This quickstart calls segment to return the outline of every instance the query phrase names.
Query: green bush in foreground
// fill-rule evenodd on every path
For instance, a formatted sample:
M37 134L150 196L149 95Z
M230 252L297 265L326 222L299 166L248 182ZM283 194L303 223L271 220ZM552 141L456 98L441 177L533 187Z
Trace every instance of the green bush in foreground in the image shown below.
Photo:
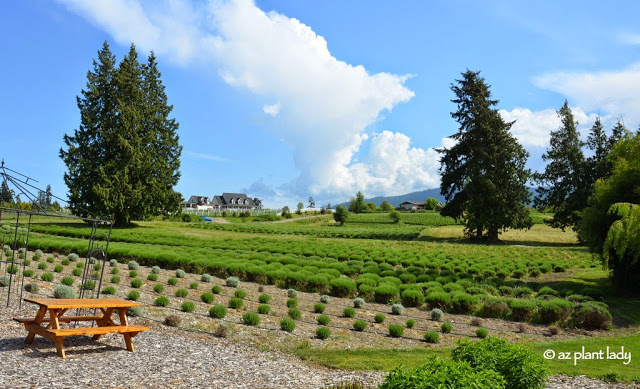
M354 318L356 314L356 312L354 308L350 307L346 307L343 311L343 316L347 318Z
M329 338L331 334L331 330L327 327L323 327L325 326L317 328L316 333L316 337L319 339L325 340L325 339Z
M392 337L399 338L397 337L402 337L404 332L404 328L400 325L397 325L393 324L388 326L389 335Z
M195 304L191 301L184 301L181 305L181 309L185 312L193 312L195 309Z
M365 330L368 325L368 324L366 321L362 320L357 320L353 323L353 327L355 331L359 331L360 332Z
M319 315L316 319L318 324L323 326L327 326L330 322L331 320L329 316L325 315Z
M137 301L140 297L140 293L136 290L132 290L128 293L127 298L127 299L133 301Z
M298 300L295 298L289 298L286 303L286 306L289 308L297 308L298 306Z
M409 319L408 321L407 319L405 326L409 329L413 328L415 325L415 320L411 319Z
M439 357L429 357L427 364L411 368L398 367L386 376L384 382L379 389L419 389L442 388L471 389L505 389L505 381L498 373L492 370L481 370L477 371L473 370L469 364L465 362L459 362L443 359Z
M116 291L115 287L110 285L102 289L102 294L109 295L113 295L117 292Z
M65 285L69 286L73 286L74 282L74 278L70 276L64 276L61 281L62 284Z
M165 296L160 296L154 301L154 305L161 307L167 307L169 304L170 303L169 299Z
M221 305L214 305L216 306L212 306L209 310L209 314L211 317L221 319L225 317L227 313L227 309L225 306Z
M54 275L51 273L44 273L41 275L41 279L44 281L48 282L52 282L54 279Z
M169 277L167 281L168 285L174 286L178 283L178 279L174 277Z
M254 326L255 326L259 325L260 321L260 317L257 313L253 312L249 312L242 315L242 320L245 325Z
M314 306L314 312L317 313L322 313L325 311L326 307L323 303L315 303Z
M548 372L544 367L542 359L520 345L514 345L503 339L490 337L477 342L472 342L468 339L459 340L456 347L452 351L453 361L466 362L476 371L495 371L500 374L506 383L506 387L516 389L541 389L545 387L545 383Z
M488 333L488 330L482 327L481 327L476 330L476 334L479 338L483 339L487 337Z
M211 288L211 292L214 294L220 294L222 290L222 287L219 285L215 285Z
M131 287L136 288L140 288L142 285L143 281L137 278L136 278L132 280L131 281Z
M158 278L157 274L151 273L147 276L147 280L155 282Z
M443 324L442 322L441 329L442 333L450 333L452 330L452 324L448 322L444 322Z
M381 313L377 313L374 317L374 321L379 324L383 323L385 320L385 315Z
M247 295L247 294L244 290L240 289L236 289L234 293L234 297L241 299L244 299Z
M260 304L257 309L257 312L260 314L264 314L262 315L268 314L270 310L270 306L266 304Z
M155 284L153 288L154 292L159 294L163 292L164 291L164 287L163 285L158 283L159 284Z
M200 297L202 301L208 304L212 303L214 301L215 297L212 293L208 292L203 292Z
M301 313L298 309L294 308L290 308L288 311L288 316L293 319L295 320L299 320L301 317Z
M285 331L290 332L291 332L295 329L296 325L294 320L290 318L286 317L280 320L280 328Z
M185 289L184 289L181 288L176 290L175 295L176 297L183 298L187 296L188 296L189 292Z
M271 299L271 298L268 294L264 293L262 293L259 297L258 299L261 304L268 304Z
M437 331L433 330L432 330L425 332L424 337L425 341L429 343L439 343L440 339L440 337Z
M83 270L79 268L76 268L72 270L72 275L76 276L77 277L81 276L83 272Z
M232 309L241 309L243 306L244 302L242 299L238 298L230 298L228 302L228 307Z

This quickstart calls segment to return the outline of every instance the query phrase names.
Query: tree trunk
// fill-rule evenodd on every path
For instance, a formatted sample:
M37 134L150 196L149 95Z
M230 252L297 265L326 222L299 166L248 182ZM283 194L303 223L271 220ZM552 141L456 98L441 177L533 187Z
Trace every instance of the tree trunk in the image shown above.
M489 228L487 232L487 236L488 240L490 243L494 243L498 242L498 229Z

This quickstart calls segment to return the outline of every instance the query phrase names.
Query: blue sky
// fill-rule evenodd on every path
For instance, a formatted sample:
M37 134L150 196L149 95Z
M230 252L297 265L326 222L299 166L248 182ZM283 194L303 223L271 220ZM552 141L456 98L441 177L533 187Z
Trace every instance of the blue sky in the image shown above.
M180 123L182 177L176 189L186 197L244 191L275 208L314 197L318 203L343 201L360 189L368 196L400 194L439 186L438 157L433 148L449 144L447 137L458 129L449 112L455 110L449 85L467 69L480 70L491 87L504 119L517 120L512 131L531 155L529 167L540 170L549 132L559 127L556 111L567 98L584 135L599 114L608 129L620 118L633 131L640 125L640 26L637 22L640 3L633 1L548 1L526 2L494 1L250 1L137 1L133 0L61 1L30 0L5 3L1 14L0 113L3 119L1 155L7 166L38 179L43 187L51 183L54 193L64 198L67 189L62 177L66 168L58 156L64 134L78 128L79 114L75 99L86 83L86 74L105 39L120 59L133 42L143 58L154 49L175 119Z

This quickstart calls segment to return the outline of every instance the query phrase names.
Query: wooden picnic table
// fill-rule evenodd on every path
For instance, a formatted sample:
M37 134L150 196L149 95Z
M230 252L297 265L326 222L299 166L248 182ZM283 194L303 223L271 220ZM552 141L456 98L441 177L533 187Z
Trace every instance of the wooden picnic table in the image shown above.
M59 357L65 358L65 353L62 342L66 336L81 335L93 335L93 339L97 340L103 335L109 333L119 333L123 334L127 349L134 353L132 338L140 332L150 329L147 327L128 324L126 309L141 305L134 302L125 300L108 298L102 299L79 299L25 298L24 301L38 305L39 309L35 317L15 317L14 320L24 324L28 334L25 340L25 344L31 344L36 334L53 340ZM76 309L87 309L102 312L96 315L65 316L66 311ZM78 322L79 321L93 322L91 327L61 328L60 323ZM119 324L115 322L111 315L117 310L119 318Z

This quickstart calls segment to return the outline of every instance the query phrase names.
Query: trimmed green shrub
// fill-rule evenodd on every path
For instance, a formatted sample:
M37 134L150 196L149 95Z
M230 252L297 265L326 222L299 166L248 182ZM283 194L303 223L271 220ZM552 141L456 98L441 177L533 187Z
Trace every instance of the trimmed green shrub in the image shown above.
M119 270L116 266L116 268L112 268L110 273L116 275L114 274L119 274Z
M384 322L386 318L384 314L380 313L376 313L374 317L374 321L379 324L383 323Z
M285 317L280 320L280 328L285 331L289 332L293 332L296 326L295 322L292 318Z
M440 339L440 337L437 331L433 330L429 330L424 334L424 338L426 342L431 343L439 343Z
M30 269L25 269L23 272L24 277L31 277L35 274L34 270Z
M159 294L163 292L164 290L164 286L162 284L158 283L159 284L155 284L153 288L154 292Z
M136 278L130 281L132 282L130 283L131 287L136 288L140 288L142 285L142 280Z
M120 283L120 277L118 276L112 276L110 280L111 283L116 284Z
M148 280L153 282L157 281L158 277L158 275L153 273L149 273L151 274L148 274L147 279Z
M72 270L72 275L76 276L77 277L81 276L83 272L83 270L79 268L76 268Z
M325 311L326 307L323 303L315 303L314 306L314 312L317 313L322 313Z
M167 281L168 285L174 286L178 283L178 279L174 277L169 277Z
M69 286L73 286L74 282L75 281L73 277L69 276L64 276L61 281L62 284L65 285Z
M389 335L392 337L399 338L397 337L402 337L404 332L404 328L400 325L397 325L393 324L388 326Z
M41 274L40 278L44 281L49 282L53 282L54 278L54 275L51 273L47 273L49 272Z
M201 301L202 301L208 304L210 304L214 301L215 297L212 293L208 292L205 292L200 295Z
M561 321L567 318L574 304L564 299L555 298L547 301L543 301L540 303L539 312L541 322L545 324L549 324Z
M181 307L182 311L187 312L193 312L195 309L195 304L191 301L184 301L181 305Z
M412 328L415 326L415 320L411 319L408 319L405 324L407 328L411 329Z
M486 338L488 334L488 330L482 327L478 328L477 327L476 334L477 336L482 339Z
M575 305L570 320L572 325L581 328L588 330L607 330L611 328L612 320L612 316L605 304L591 301L586 301Z
M348 318L352 318L355 317L356 313L355 309L351 307L345 307L343 311L343 316Z
M160 296L154 301L154 305L160 307L167 307L169 304L170 303L169 299L165 296Z
M514 345L503 339L491 337L472 343L469 339L463 339L457 342L457 346L452 351L453 361L468 362L475 371L488 370L493 370L499 373L506 383L507 388L520 389L541 389L545 387L545 383L548 372L544 367L542 359L529 350L520 345Z
M324 326L328 325L331 321L330 317L326 315L318 315L316 319L318 324L320 325L324 325Z
M485 301L480 311L480 315L484 317L505 319L509 317L511 313L511 311L507 302L501 299L493 299Z
M505 381L499 374L492 370L473 370L469 364L465 362L457 362L443 359L439 357L432 356L428 358L426 364L411 368L398 367L393 370L385 377L385 382L378 388L383 389L417 389L440 388L462 388L485 389L505 389Z
M326 295L321 295L320 297L320 301L325 304L326 304L330 303L331 299L330 296Z
M184 278L186 276L186 272L182 269L177 269L175 273L175 277L180 278Z
M298 300L294 298L289 298L286 303L286 306L289 308L297 308L298 306Z
M402 314L404 310L404 306L401 304L393 304L391 308L391 313L394 315L402 315Z
M212 278L213 279L211 275L207 273L203 273L201 276L201 282L205 282L207 283L212 282Z
M401 295L402 304L407 307L417 307L421 306L424 302L424 296L421 290L409 289L403 291Z
M219 285L215 285L211 288L211 292L214 294L220 294L222 290L222 287Z
M331 330L327 327L324 326L322 327L317 328L316 333L316 337L319 339L324 340L330 337L331 333Z
M47 263L43 262L39 262L41 263L38 263L37 268L40 270L46 270L47 268Z
M439 308L437 309L446 310L450 307L451 301L451 297L448 292L440 291L441 292L436 291L428 294L425 298L425 301L430 309Z
M116 293L116 289L114 286L110 285L102 289L102 294L109 295L113 295Z
M270 306L266 304L260 304L257 309L257 313L265 315L268 314L270 310Z
M248 312L242 315L242 320L245 325L251 326L255 326L259 325L260 321L260 317L257 313L253 312Z
M537 310L537 306L536 302L530 300L516 299L512 299L509 304L511 309L511 318L515 321L523 322L527 322L531 320L535 314Z
M209 310L209 315L212 317L216 318L221 319L225 317L227 313L227 308L223 305L214 305L216 306L212 306Z
M265 293L262 293L259 297L258 299L260 303L264 304L268 304L272 297Z
M519 287L515 289L513 289L512 295L517 298L520 298L532 296L534 293L532 289L528 287Z
M190 283L190 288L196 290L197 290L199 286L198 282L194 282L196 281Z
M132 290L128 293L127 298L128 300L137 301L140 297L140 293L136 290Z
M39 289L39 285L38 284L34 282L31 282L25 285L24 286L25 291L29 292L30 293L38 293Z
M376 302L386 304L393 300L398 299L398 289L396 286L389 284L382 284L375 288L373 294L374 292L374 299Z
M298 309L294 308L290 308L288 311L288 316L293 319L295 320L299 320L301 317L301 313Z
M185 289L184 289L181 288L176 290L175 295L176 297L183 298L189 295L189 292Z
M471 312L475 303L479 300L474 296L464 292L456 292L452 294L451 303L453 311L457 313L461 313L465 314Z
M247 294L244 290L240 289L236 289L234 293L234 297L241 299L244 299L247 295Z
M338 277L330 280L328 285L330 294L337 297L350 297L356 292L357 284L353 280L347 277Z
M161 272L161 268L158 266L153 266L151 270L152 273L155 274L159 274Z
M360 332L364 331L368 325L368 324L366 321L362 320L359 319L354 322L353 325L354 330Z
M448 322L443 322L441 326L441 329L442 333L450 333L452 330L452 324Z
M234 288L238 286L240 282L238 278L236 277L228 277L225 282L226 282L226 286L230 287L234 287Z
M76 298L76 294L74 288L71 287L66 285L58 285L54 290L53 294L54 298L61 299L72 299Z
M242 299L238 298L231 298L228 303L228 307L232 309L239 309L243 307L244 302Z
M62 265L56 265L54 268L54 272L60 273L61 272L65 269L64 268Z
M66 266L68 266L70 263L71 262L67 259L62 259L61 261L61 265Z

